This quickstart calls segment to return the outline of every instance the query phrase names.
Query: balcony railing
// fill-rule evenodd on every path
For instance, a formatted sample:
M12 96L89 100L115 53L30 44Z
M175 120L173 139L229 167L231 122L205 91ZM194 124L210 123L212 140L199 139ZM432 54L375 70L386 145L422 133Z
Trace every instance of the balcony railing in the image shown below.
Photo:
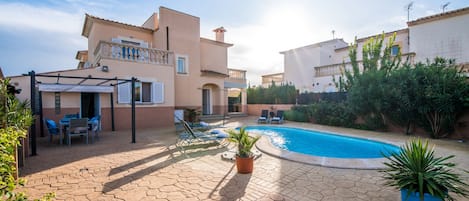
M262 78L262 84L267 86L271 84L272 84L273 81L275 84L279 84L283 83L284 79L284 75L283 73L279 73L277 74L263 75Z
M246 78L246 71L244 70L232 69L228 69L229 78L234 79L241 80L245 80Z
M146 48L130 45L111 42L105 41L100 41L94 53L97 63L102 59L113 59L118 60L135 62L152 64L167 65L173 65L173 53L168 51L150 48Z
M315 73L315 77L319 77L335 75L340 75L342 74L344 69L343 67L345 66L345 70L350 71L352 71L352 67L351 62L346 62L348 63L343 63L327 65L322 66L314 67ZM411 64L415 63L414 62L415 53L406 53L408 54L404 54L401 56L402 58L401 62L404 63L408 59ZM363 66L362 61L358 61L360 72L364 71L363 70Z

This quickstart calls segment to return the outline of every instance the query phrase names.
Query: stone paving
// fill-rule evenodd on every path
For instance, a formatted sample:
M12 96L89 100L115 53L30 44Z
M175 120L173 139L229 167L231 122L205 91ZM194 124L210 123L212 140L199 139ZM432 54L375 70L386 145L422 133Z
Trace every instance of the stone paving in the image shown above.
M221 153L231 148L220 146L198 146L189 148L184 155L174 146L177 136L175 130L137 130L137 143L131 144L131 136L129 131L103 132L99 141L87 145L77 137L70 147L50 144L47 138L39 138L38 156L27 158L26 165L21 171L21 176L27 179L26 187L20 188L33 198L37 198L48 192L55 192L57 200L217 200L320 200L324 201L357 200L400 200L400 194L397 190L384 186L379 172L375 170L364 170L329 168L293 162L264 154L255 161L254 173L245 175L236 173L234 162L221 159ZM370 132L308 124L287 122L284 126L292 126L347 133L368 138L378 135L385 140L402 144L409 137L398 134L379 134ZM455 154L460 168L469 169L469 144L441 140L431 142L437 144L437 152ZM237 126L256 121L252 117L231 120L229 126ZM469 200L468 198L455 197L459 200Z

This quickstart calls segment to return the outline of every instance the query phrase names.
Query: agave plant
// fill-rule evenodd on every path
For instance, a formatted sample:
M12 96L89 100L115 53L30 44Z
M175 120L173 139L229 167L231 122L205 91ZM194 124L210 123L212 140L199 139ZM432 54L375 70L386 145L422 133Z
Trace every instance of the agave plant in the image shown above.
M428 141L423 142L419 139L412 139L411 141L402 146L400 152L385 156L390 161L385 163L386 169L382 170L385 174L384 178L387 180L386 185L396 187L400 189L407 189L407 197L418 192L420 200L423 200L425 193L439 198L443 200L455 200L449 193L450 192L466 197L468 196L469 191L464 188L469 186L460 178L460 174L454 172L455 163L449 162L447 161L455 156L453 155L442 157L435 157L433 147L428 147Z
M256 136L256 137L249 136L249 133L247 132L245 127L243 127L238 130L240 131L232 130L228 131L229 135L229 136L228 140L232 142L237 143L238 147L238 156L243 158L247 158L252 156L251 150L255 144L260 138L260 136Z

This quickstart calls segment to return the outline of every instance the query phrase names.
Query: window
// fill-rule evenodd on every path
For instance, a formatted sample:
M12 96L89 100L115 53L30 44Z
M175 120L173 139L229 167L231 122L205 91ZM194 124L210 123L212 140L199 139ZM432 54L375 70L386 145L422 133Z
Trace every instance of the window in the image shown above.
M164 103L164 84L160 82L136 82L135 87L135 103ZM126 83L120 84L118 86L118 103L131 103L131 82Z
M397 56L399 52L400 49L399 45L395 45L391 47L391 56Z
M176 70L177 74L188 74L188 61L187 56L177 56L177 60L176 65L177 63Z

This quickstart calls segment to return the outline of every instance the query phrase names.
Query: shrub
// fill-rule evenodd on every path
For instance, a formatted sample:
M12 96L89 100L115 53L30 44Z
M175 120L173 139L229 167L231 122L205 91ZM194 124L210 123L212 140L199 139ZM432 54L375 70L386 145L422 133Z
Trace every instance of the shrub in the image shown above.
M250 104L295 104L296 100L297 93L294 85L288 84L283 84L277 87L274 82L269 87L265 88L261 86L255 87L249 87L247 90L247 103Z
M310 106L310 111L311 117L315 119L316 123L334 126L350 127L354 127L355 123L356 117L351 110L348 105L344 102L337 103L324 101L322 101L317 103Z
M27 102L21 102L12 94L8 91L9 80L4 80L0 79L0 159L0 199L10 201L28 200L26 195L21 192L15 192L17 185L24 185L24 179L15 179L16 173L16 163L15 159L16 149L20 144L19 139L26 137L27 129L31 124L33 120L31 110L27 107L29 106ZM41 200L49 200L55 195L51 194L47 194Z
M292 110L285 111L285 119L290 121L303 122L309 122L309 114L308 116L309 111L308 106L294 106L290 109Z

